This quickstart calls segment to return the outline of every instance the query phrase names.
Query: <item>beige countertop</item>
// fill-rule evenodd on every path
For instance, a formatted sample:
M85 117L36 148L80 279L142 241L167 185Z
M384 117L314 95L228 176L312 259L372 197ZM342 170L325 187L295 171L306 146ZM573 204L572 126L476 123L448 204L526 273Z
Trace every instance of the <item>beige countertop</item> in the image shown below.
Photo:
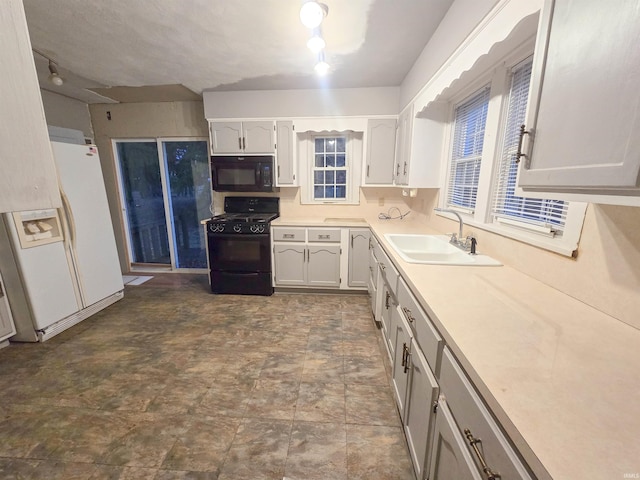
M370 226L372 230L496 416L539 478L568 479L612 479L635 478L640 474L640 443L637 439L640 431L640 331L633 328L508 266L488 267L444 266L412 264L403 261L387 243L384 233L435 233L419 222L408 220L387 220L369 219L369 223L357 223L278 218L272 225L309 226Z

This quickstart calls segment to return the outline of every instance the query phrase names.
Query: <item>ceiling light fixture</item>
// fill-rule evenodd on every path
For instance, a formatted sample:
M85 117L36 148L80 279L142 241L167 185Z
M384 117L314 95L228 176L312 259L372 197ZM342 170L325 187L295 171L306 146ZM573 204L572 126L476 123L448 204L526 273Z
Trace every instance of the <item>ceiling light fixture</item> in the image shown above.
M318 55L318 61L315 66L314 69L318 75L322 76L326 75L329 71L330 67L328 63L325 60L324 52L320 52Z
M309 39L307 43L307 47L314 53L318 53L325 48L326 44L324 40L320 34L319 29L315 29L313 36Z
M59 86L63 85L64 81L62 77L61 78L58 72L57 67L53 61L49 59L49 64L48 66L50 74L48 77L49 82L57 86Z
M300 19L303 25L309 29L313 29L319 26L322 22L324 18L328 13L328 9L327 5L318 2L314 0L308 1L302 5L300 12Z

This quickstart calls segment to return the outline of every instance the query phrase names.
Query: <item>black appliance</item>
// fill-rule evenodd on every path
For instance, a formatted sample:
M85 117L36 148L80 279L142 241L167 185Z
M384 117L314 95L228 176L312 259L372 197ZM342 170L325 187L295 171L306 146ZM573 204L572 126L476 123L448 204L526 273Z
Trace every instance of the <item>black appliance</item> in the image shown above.
M213 190L224 192L269 192L273 191L274 175L273 176L274 162L274 156L211 156L212 182Z
M210 280L212 293L227 294L273 295L270 243L270 222L279 216L279 197L226 197L224 202L225 214L215 216L207 222L209 263L210 267Z

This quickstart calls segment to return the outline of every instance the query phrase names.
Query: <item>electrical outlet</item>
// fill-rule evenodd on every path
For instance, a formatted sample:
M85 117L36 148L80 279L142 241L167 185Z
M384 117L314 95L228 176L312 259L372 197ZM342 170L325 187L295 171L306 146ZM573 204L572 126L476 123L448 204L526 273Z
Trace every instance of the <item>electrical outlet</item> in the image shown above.
M385 205L385 201L384 197L379 197L378 201L378 205L380 206L384 206Z

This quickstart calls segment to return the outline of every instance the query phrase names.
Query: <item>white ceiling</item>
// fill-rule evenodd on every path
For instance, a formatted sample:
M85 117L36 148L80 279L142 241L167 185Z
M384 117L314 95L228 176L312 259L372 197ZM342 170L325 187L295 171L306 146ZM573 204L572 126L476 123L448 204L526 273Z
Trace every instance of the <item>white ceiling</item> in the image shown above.
M315 57L305 46L310 33L299 21L299 9L304 0L24 0L32 46L56 62L66 82L60 90L46 82L48 61L34 53L42 87L91 103L109 101L86 89L105 87L138 87L180 84L199 95L204 90L261 90L315 88L327 85L334 88L396 86L400 84L454 0L323 0L330 10L322 25L322 32L327 44L326 55L332 68L330 74L321 81L313 71ZM108 90L100 90L101 94L109 96Z

